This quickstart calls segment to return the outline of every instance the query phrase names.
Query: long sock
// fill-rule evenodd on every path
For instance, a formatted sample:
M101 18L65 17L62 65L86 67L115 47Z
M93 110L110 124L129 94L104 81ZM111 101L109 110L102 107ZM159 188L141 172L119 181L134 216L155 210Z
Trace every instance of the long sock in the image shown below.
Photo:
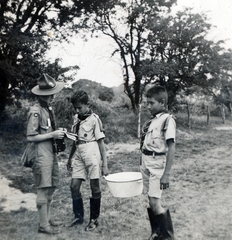
M47 214L47 203L42 204L38 205L37 205L39 216L39 223L40 227L41 227L45 228L49 226Z
M47 204L47 218L49 222L51 219L51 205L52 201L48 201Z
M47 205L47 213L48 221L52 220L51 219L51 207L53 196L55 189L55 187L51 187L49 188L48 189Z

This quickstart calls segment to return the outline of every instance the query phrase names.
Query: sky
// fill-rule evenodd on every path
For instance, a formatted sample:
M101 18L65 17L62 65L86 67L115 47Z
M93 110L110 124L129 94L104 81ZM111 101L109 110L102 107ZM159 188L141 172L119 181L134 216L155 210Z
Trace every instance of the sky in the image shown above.
M52 49L51 58L62 58L62 66L77 65L81 68L77 73L75 80L86 79L100 83L105 86L110 87L117 86L123 83L121 66L120 64L120 60L116 58L112 58L111 55L114 44L113 40L110 40L107 36L103 36L100 38L89 39L86 43L80 38L76 38L68 45L64 43L56 46ZM216 41L221 40L226 40L225 48L232 48L232 0L177 0L176 10L181 10L185 7L191 7L195 13L205 12L211 24L215 26L210 35L211 39Z

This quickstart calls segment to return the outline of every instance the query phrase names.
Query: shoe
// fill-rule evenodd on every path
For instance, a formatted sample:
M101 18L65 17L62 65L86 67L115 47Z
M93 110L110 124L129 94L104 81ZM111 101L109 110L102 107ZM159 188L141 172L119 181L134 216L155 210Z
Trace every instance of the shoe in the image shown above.
M58 227L63 225L62 222L55 221L53 220L49 220L49 222L50 226L54 227Z
M97 228L98 224L98 220L96 219L91 219L88 225L86 226L85 231L91 231Z
M79 217L81 218L74 218L72 222L70 223L69 227L72 227L83 223L83 221L84 223L83 218Z
M149 240L158 240L159 238L159 231L156 232L152 234L151 235L148 239Z
M98 224L98 218L100 214L100 208L101 202L101 198L90 198L90 220L88 225L86 226L85 230L87 231L91 231L97 228Z
M38 232L38 233L51 234L52 235L53 234L57 234L61 232L57 229L54 229L49 226L47 227L43 228L45 227L39 227Z

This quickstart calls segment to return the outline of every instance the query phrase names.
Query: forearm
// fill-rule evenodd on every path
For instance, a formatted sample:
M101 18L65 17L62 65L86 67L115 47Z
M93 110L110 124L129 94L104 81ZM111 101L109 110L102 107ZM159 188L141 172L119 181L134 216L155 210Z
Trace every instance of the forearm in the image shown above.
M106 152L105 145L103 139L99 139L101 140L98 140L98 143L101 156L102 160L102 164L103 166L107 166L107 161Z
M53 132L49 132L51 133L40 134L31 136L27 136L27 141L30 142L40 142L45 141L49 139L52 139L53 137Z
M171 170L173 163L175 151L175 144L176 143L172 142L168 144L168 152L166 158L166 165L164 173L166 175L170 175Z
M73 142L70 154L69 153L69 158L67 159L71 160L76 150L76 144L77 143Z

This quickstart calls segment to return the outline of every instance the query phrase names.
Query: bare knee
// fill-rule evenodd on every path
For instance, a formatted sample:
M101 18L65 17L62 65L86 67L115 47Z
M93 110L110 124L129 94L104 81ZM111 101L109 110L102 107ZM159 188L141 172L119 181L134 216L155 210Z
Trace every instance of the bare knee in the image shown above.
M53 197L53 195L55 191L56 188L54 187L49 187L48 190L48 199L46 200L51 201L52 201Z
M71 183L70 188L72 195L73 198L81 198L81 194L80 189L82 181L81 179L72 179Z
M90 185L92 193L92 197L95 198L100 198L101 196L100 184L99 179L91 179L90 181Z
M149 197L149 204L151 208L155 215L157 215L163 213L164 211L163 207L161 206L161 202L159 198L151 197Z

